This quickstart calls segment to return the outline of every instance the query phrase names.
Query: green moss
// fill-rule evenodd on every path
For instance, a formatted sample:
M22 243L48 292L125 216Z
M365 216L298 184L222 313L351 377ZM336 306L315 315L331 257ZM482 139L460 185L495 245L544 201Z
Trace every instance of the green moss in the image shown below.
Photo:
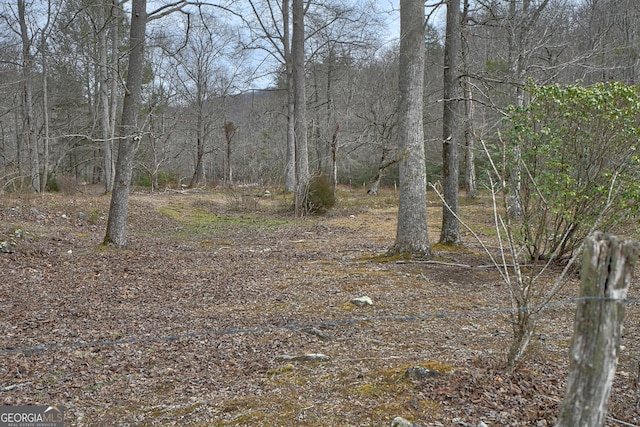
M239 227L245 228L254 228L263 231L272 231L281 227L290 225L291 221L254 215L219 215L215 213L201 209L180 208L167 206L157 209L160 213L172 219L181 224L185 232L191 234L200 234L205 233L210 234L215 230L227 230Z
M185 406L180 405L178 406L170 406L166 408L159 407L147 410L148 414L155 418L168 416L174 419L179 419L185 417L191 413L195 412L205 404L201 402L199 402L194 404Z
M473 253L473 251L467 247L462 245L444 244L439 242L431 246L432 252L446 252L469 253Z
M373 419L380 420L390 416L389 421L396 415L402 414L405 418L412 420L433 417L439 414L442 409L439 403L422 398L416 389L413 381L405 377L404 372L411 366L402 366L389 369L378 370L368 376L370 381L352 388L352 393L356 395L358 399L375 401L375 405L372 413Z
M267 375L271 377L280 375L292 372L295 368L293 364L289 363L285 365L275 368L270 369L267 371Z

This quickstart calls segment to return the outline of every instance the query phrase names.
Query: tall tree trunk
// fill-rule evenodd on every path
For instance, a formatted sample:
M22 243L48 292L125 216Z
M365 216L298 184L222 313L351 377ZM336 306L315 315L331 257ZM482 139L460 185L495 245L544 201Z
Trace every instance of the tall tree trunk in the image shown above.
M296 176L295 166L296 162L295 143L295 100L293 76L293 68L291 50L291 42L289 24L289 20L291 11L290 4L290 0L282 0L283 31L283 38L287 93L287 128L285 170L285 191L290 192L295 192Z
M197 110L196 127L196 148L194 173L190 182L190 187L194 188L203 181L203 164L205 152L206 139L205 130L205 112L204 114L205 105L206 89L205 89L207 77L205 76L205 72L200 66L196 71L196 97L195 101Z
M303 215L305 212L303 204L305 200L309 182L309 172L307 138L306 107L305 72L304 66L305 62L304 39L305 35L304 28L304 0L292 0L293 21L292 30L292 50L291 54L293 59L293 79L295 98L294 128L295 132L295 165L296 179L295 198L294 202L296 215Z
M101 131L102 146L103 166L103 174L105 189L107 193L111 191L113 184L113 168L111 130L109 92L109 65L114 66L114 64L109 64L108 59L107 33L108 27L106 14L104 5L100 4L97 8L99 30L98 35L98 46L99 64L98 77L99 75L98 100L97 107L99 111L99 120Z
M113 21L113 25L111 29L111 72L110 83L111 83L109 104L110 114L110 122L109 147L111 151L111 160L110 164L104 166L110 168L111 174L111 181L105 183L107 192L111 192L113 188L115 176L115 162L114 143L116 135L116 128L118 105L118 90L119 74L119 61L120 25L121 21L119 0L112 0L111 13Z
M335 110L333 92L333 70L335 63L334 51L332 47L327 67L327 79L326 86L327 100L326 104L327 124L327 130L331 126L333 126L333 130L329 144L331 156L330 172L331 176L331 181L334 195L335 197L338 182L337 173L337 154L339 146L338 133L339 135L340 125L334 116Z
M401 39L400 43L399 74L398 133L400 151L399 155L400 169L400 192L396 240L394 246L389 250L389 254L408 253L415 256L430 257L431 253L427 227L426 175L423 118L424 65L425 59L425 22L424 4L423 0L400 0L400 25Z
M228 185L233 185L233 170L231 161L232 153L232 140L238 128L230 121L225 123L224 127L226 146L225 176L225 179Z
M31 190L35 192L40 192L40 180L39 159L38 146L35 131L35 120L33 112L33 104L32 85L33 87L32 74L33 64L34 60L31 51L32 40L30 38L27 26L26 19L25 0L17 0L18 14L22 47L22 67L23 89L23 140L26 145L29 158L29 169Z
M140 103L144 57L144 49L147 17L146 10L146 0L132 0L129 59L125 94L120 129L120 138L114 186L112 194L106 233L104 244L121 248L127 245L126 228L130 187L132 175L136 144L139 138L137 130L137 117Z
M204 106L198 101L198 114L196 126L196 144L195 167L194 172L189 187L194 188L203 181L203 163L205 152L205 139L203 111Z
M43 151L43 171L40 186L40 192L46 192L47 181L49 172L49 141L50 143L48 104L48 71L46 53L46 39L43 34L41 46L42 71L43 113L44 142Z
M513 101L516 106L521 107L525 105L525 93L524 89L528 65L527 41L536 22L548 4L550 0L543 0L536 5L532 5L531 0L522 0L520 11L518 8L518 1L511 2L509 7L510 21L508 25L508 51L509 71L512 82L512 91ZM513 148L514 152L509 179L509 186L508 213L514 217L521 217L523 213L522 201L520 196L522 179L521 160L521 148L517 145Z
M464 103L464 126L463 126L465 145L465 183L466 197L471 198L475 197L477 190L477 183L475 165L475 152L474 115L473 94L469 74L468 24L469 4L469 0L464 0L463 27L461 30L461 44L462 72L463 76L461 81L463 89Z
M447 206L443 207L441 236L440 243L457 245L461 242L458 219L459 171L459 147L460 139L459 124L460 120L459 105L458 56L460 52L460 0L447 0L446 33L444 57L444 99L443 122L443 196Z
M340 128L340 123L336 121L330 145L331 155L331 177L333 192L335 196L336 193L338 181L337 174L337 156L339 145L338 136Z

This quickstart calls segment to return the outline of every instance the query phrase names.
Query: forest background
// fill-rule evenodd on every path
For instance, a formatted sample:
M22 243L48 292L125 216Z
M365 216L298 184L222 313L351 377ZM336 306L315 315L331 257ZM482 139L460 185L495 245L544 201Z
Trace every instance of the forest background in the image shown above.
M256 0L202 4L149 2L149 8L157 12L148 27L133 184L156 190L183 185L191 187L215 184L285 185L288 104L284 24L290 25L280 1ZM3 4L0 75L0 183L2 192L28 186L37 191L87 183L101 183L107 192L112 186L128 56L130 15L128 2L75 0L59 2L21 1ZM460 155L461 178L470 194L486 176L487 158L478 141L497 147L509 105L522 105L526 100L523 88L530 79L540 85L559 84L591 85L596 82L617 81L630 85L638 83L640 5L631 0L568 0L480 1L466 0L461 3L458 83L460 92L464 155ZM310 171L352 186L394 185L398 182L397 145L398 50L397 13L392 2L358 1L308 2L305 14L305 71ZM442 126L444 39L443 4L427 1L424 129L428 180L439 181L442 171Z

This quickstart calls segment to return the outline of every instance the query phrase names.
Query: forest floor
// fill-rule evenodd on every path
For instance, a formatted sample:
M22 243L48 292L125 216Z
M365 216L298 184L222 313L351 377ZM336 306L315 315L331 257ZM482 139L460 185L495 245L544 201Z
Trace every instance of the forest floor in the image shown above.
M505 373L506 353L512 338L508 290L472 235L463 230L464 246L455 248L434 245L434 262L396 260L383 256L396 237L397 194L388 189L375 197L343 188L336 207L325 215L295 219L288 211L290 200L280 194L262 198L262 189L190 192L132 193L129 214L129 248L122 250L102 247L110 197L89 193L3 196L0 200L0 241L11 242L10 253L0 253L0 405L63 405L69 426L388 426L397 415L423 426L476 426L482 421L488 426L553 426L565 389L575 303L569 299L578 295L579 280L575 274L543 314L526 356L513 373ZM640 304L628 304L621 352L606 425L640 426ZM490 199L462 200L461 215L489 244L494 235ZM430 194L430 239L438 242L441 207ZM439 373L421 379L405 375L408 368L418 366ZM354 306L352 298L369 296L374 305ZM640 297L637 279L631 286L629 298ZM539 286L549 286L558 271L553 271ZM301 357L312 354L328 356L315 361Z

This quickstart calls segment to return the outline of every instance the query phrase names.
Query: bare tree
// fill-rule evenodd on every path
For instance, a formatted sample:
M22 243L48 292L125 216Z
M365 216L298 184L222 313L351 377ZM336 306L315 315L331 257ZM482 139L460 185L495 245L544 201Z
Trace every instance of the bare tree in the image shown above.
M24 0L17 0L17 6L19 33L22 44L22 60L21 64L23 85L23 96L22 100L23 110L22 139L27 148L29 158L31 191L40 192L40 162L38 150L38 143L36 135L34 110L33 103L33 78L34 58L32 47L34 40L27 23L27 16L26 5Z
M459 171L460 119L459 105L460 101L458 59L460 52L461 37L460 26L460 0L448 0L447 5L445 50L444 55L444 98L443 121L443 192L447 207L443 208L440 243L458 245L461 241L457 215L458 211L459 179Z
M102 0L95 8L96 12L95 27L97 37L98 103L97 107L101 132L103 163L103 176L106 193L112 191L115 171L115 166L113 148L113 142L115 123L116 97L118 78L117 74L118 66L118 21L119 5L116 0ZM111 38L111 56L109 56L109 34Z
M463 89L464 107L464 120L463 124L465 155L465 187L467 199L474 197L477 189L475 161L474 107L473 98L473 92L469 72L469 58L470 54L469 49L469 21L470 7L469 0L464 0L461 34L461 84Z
M225 180L228 185L233 185L233 178L232 155L232 141L235 134L238 129L232 121L227 121L224 126L225 142Z
M291 51L293 68L292 73L293 78L295 107L294 114L295 146L295 165L296 179L295 198L294 202L296 214L301 216L304 212L304 204L309 182L309 167L308 158L307 135L305 72L305 49L304 44L305 40L304 17L305 13L304 0L292 0L292 38Z
M425 21L424 4L422 0L400 0L400 35L399 99L398 110L398 136L400 147L400 192L396 240L389 253L393 254L404 253L429 258L431 254L427 225L426 179L423 119L424 58L425 46Z
M249 46L254 49L259 49L264 51L278 62L284 71L284 76L288 99L287 106L287 113L286 153L284 175L285 191L294 192L296 188L295 119L295 98L293 76L293 67L291 21L292 15L291 0L282 0L281 4L273 0L248 0L253 13L249 27L253 35Z
M137 127L137 117L140 104L143 75L145 38L147 21L146 0L132 0L131 21L129 40L129 61L127 74L126 89L120 127L120 137L115 178L104 244L121 248L127 246L126 231L126 225L130 188L135 151L135 147L140 138Z

